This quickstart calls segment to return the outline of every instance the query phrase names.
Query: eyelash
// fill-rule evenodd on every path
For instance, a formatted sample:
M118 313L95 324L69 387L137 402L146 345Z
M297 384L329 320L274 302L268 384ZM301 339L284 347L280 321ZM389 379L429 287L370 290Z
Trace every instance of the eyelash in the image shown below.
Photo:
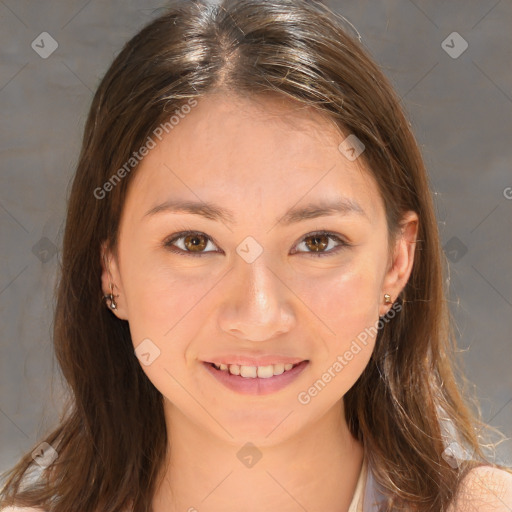
M180 239L184 238L190 235L202 235L210 242L214 243L213 239L204 233L197 231L184 231L171 235L164 243L164 247L168 249L171 252L182 255L197 257L201 257L209 253L219 251L208 251L195 253L177 248L173 247L173 243ZM315 257L322 257L335 254L345 247L349 247L350 244L341 239L337 234L326 231L317 231L304 235L297 245L303 242L308 238L320 235L324 235L334 240L340 244L333 249L327 250L329 251L319 252L305 251L305 254L309 254Z

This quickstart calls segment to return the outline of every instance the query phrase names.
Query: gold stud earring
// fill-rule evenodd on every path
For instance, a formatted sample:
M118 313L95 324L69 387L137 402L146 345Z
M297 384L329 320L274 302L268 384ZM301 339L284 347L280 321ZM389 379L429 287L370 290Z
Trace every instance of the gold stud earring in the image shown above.
M384 298L385 304L391 304L392 302L391 297L388 293L384 294Z

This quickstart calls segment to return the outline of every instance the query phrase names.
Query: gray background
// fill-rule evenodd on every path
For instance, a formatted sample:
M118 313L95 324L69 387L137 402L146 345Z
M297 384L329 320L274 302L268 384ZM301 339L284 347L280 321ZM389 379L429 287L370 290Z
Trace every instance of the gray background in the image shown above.
M434 191L443 245L450 260L450 299L465 367L481 403L483 417L510 437L512 430L512 383L510 337L512 322L512 221L511 126L512 112L511 39L512 3L503 1L429 1L392 0L374 1L331 1L327 5L343 14L360 32L362 40L400 93L425 157ZM164 1L88 0L31 2L24 0L0 0L0 153L1 159L0 192L0 351L0 471L14 464L59 417L62 396L51 344L53 297L68 187L79 153L83 124L95 87L122 45L157 14ZM43 32L48 32L59 44L54 53L44 60L30 45ZM512 464L512 441L505 440L498 448L496 460ZM457 59L447 54L461 51L461 40L447 38L453 32L458 32L469 46Z

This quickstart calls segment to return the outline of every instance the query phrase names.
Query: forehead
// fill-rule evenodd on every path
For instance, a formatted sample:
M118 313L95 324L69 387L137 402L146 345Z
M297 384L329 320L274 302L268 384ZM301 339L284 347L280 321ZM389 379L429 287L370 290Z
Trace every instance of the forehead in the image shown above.
M349 133L342 134L327 116L310 107L276 96L245 98L215 94L200 98L197 105L165 134L141 161L133 176L124 208L141 216L150 208L164 201L179 199L210 202L224 205L241 217L254 214L254 208L275 212L286 209L296 203L335 199L341 195L360 204L368 215L374 218L382 213L383 206L376 183L360 159L351 162L339 151L338 146Z

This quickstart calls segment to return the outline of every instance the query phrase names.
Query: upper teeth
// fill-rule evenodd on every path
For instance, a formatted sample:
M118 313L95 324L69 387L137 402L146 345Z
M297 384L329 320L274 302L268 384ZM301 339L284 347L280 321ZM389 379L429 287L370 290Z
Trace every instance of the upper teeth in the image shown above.
M278 364L263 366L248 366L232 364L227 365L222 363L219 365L213 363L216 368L230 373L234 375L239 375L248 378L268 378L275 375L279 375L286 371L290 370L294 365L289 363L285 364Z

